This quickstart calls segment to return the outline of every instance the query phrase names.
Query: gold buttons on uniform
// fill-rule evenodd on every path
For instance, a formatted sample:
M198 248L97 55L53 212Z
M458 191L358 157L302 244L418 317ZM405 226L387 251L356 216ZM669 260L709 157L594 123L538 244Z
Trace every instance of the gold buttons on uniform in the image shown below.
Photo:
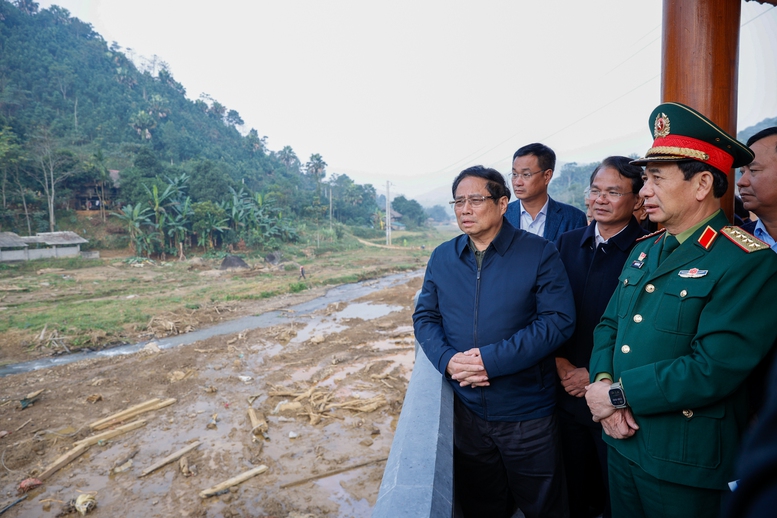
M651 284L647 284L645 287L645 291L648 293L653 293L655 290L655 286Z
M693 415L693 411L689 409L687 409L682 411L683 415L687 418L691 418Z
M633 318L634 322L638 323L642 322L643 318L640 314L636 314Z
M680 297L684 297L687 296L687 292L686 290L682 290L680 293Z
M630 352L630 347L627 345L623 345L621 348L622 353L627 354Z

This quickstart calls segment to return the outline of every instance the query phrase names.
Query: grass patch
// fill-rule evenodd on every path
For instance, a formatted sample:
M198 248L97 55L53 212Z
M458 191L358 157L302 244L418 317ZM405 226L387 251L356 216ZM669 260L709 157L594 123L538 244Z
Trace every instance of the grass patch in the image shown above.
M297 293L305 290L309 288L308 287L306 283L302 282L294 282L289 285L289 292L292 293Z

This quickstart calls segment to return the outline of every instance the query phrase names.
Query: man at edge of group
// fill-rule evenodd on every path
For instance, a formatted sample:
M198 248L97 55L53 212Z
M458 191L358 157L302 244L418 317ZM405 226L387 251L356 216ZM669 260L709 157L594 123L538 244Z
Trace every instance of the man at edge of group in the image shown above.
M629 163L631 159L621 156L612 156L603 160L593 173L588 198L594 221L591 225L564 233L556 244L570 280L576 308L576 323L574 335L556 351L556 367L560 383L557 389L557 407L571 518L591 518L604 513L604 518L609 518L609 497L607 485L607 447L602 438L602 425L594 421L585 399L585 388L589 383L588 365L593 347L593 333L617 285L620 272L637 239L646 233L632 213L643 204L639 192L643 184L641 167Z
M587 387L586 398L595 420L600 421L606 434L612 512L615 518L717 516L727 484L734 479L734 459L748 413L746 378L768 351L777 334L773 319L777 286L777 258L765 244L737 227L729 226L718 200L729 187L725 171L751 163L754 153L695 110L678 103L659 104L648 119L655 140L645 157L633 163L646 166L641 194L651 221L663 224L666 231L646 236L635 246L621 274L614 294L594 334L594 347L589 368L592 383Z
M757 216L758 220L745 223L742 228L768 244L773 251L777 252L777 127L769 127L755 134L748 139L747 144L752 150L755 156L752 162L741 168L742 175L737 183L744 208Z
M555 242L562 233L588 225L585 213L575 207L553 200L548 194L548 187L554 172L556 156L553 150L539 142L520 147L514 154L511 176L513 191L517 198L516 202L508 204L505 216L513 226Z
M438 246L430 257L413 318L416 339L432 364L441 372L454 390L454 462L456 499L466 517L511 517L517 505L527 518L568 516L562 461L555 415L555 385L554 350L571 335L574 328L574 303L565 270L555 247L544 239L513 227L503 216L511 193L499 171L478 166L463 170L453 182L454 209L459 227L465 233Z
M726 516L764 517L773 515L777 498L777 435L774 430L777 419L777 363L774 358L777 353L777 344L775 342L769 354L758 366L748 380L751 393L751 410L758 416L737 462L737 477L742 477L733 493ZM742 228L766 243L773 251L777 252L777 155L777 127L769 127L754 134L747 141L755 156L751 163L741 168L742 175L737 183L744 209L755 214L758 219L744 224ZM769 366L773 371L769 376ZM767 382L771 378L771 385Z

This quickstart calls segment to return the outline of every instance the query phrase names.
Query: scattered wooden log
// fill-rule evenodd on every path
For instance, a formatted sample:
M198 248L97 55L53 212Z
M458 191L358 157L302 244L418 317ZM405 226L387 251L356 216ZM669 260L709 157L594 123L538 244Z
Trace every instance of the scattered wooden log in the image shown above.
M89 449L90 445L88 444L82 444L76 446L58 458L43 471L37 478L42 481L44 481L60 469L77 458Z
M204 490L199 493L199 496L203 499L216 494L224 490L237 485L251 478L268 470L268 466L264 465L259 466L241 474L229 479L228 480L210 488Z
M196 441L177 451L154 464L142 472L139 477L143 477L164 466L168 464L177 460L190 451L194 450L201 444L200 441Z
M315 475L296 481L283 484L279 487L282 489L302 484L307 482L341 473L355 469L377 462L386 461L388 457L379 458L367 461L354 465L348 467L340 468Z
M173 404L177 401L175 398L160 400L156 397L143 403L134 406L92 423L88 426L94 431L98 431L128 420L148 411L157 410Z
M120 426L115 429L96 435L88 437L80 441L75 442L74 446L85 444L90 445L96 444L100 441L110 439L141 427L148 423L144 420L138 420L122 426Z

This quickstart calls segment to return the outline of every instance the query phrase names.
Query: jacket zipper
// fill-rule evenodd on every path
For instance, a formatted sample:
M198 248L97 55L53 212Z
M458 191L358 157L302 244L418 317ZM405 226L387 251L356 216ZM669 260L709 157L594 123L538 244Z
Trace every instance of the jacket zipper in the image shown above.
M478 347L478 325L479 299L481 276L481 271L482 265L485 260L485 250L479 262L475 256L477 268L476 283L476 293L474 313L474 323L473 328L474 332L473 341L473 347ZM485 394L482 387L478 387L480 391L481 403L484 410L484 418L488 419L488 410L485 399Z

